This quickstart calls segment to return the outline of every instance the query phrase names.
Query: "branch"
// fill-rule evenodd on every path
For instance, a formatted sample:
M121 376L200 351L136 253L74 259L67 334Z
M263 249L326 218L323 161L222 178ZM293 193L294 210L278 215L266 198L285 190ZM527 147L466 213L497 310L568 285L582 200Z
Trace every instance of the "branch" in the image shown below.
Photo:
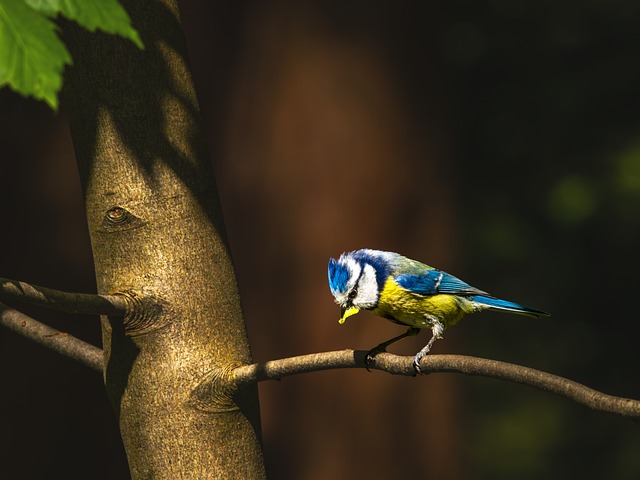
M574 381L555 375L531 368L493 360L459 355L428 355L422 359L420 365L423 372L428 373L448 372L483 376L505 380L529 386L567 397L592 409L609 412L636 419L640 418L640 401L621 397L616 397L599 392ZM345 350L305 355L238 367L233 370L233 379L237 386L267 380L279 379L287 376L316 371L343 368L365 368L366 351ZM404 357L386 353L377 354L370 368L378 369L392 374L414 376L413 357Z
M634 418L640 418L640 401L605 394L568 379L531 368L488 359L456 355L427 355L421 362L421 370L426 373L450 372L491 377L527 385L566 397L591 408ZM71 293L37 286L22 282L0 278L0 299L16 300L72 313L118 316L128 316L132 310L130 294L107 295ZM238 367L233 370L233 382L237 386L314 371L343 368L365 368L365 351L344 350L305 355ZM0 304L0 323L28 338L99 371L103 370L102 350L81 340L47 326L17 311ZM411 357L402 357L387 353L376 355L372 367L396 375L415 375Z
M0 303L0 325L4 326L22 335L27 338L47 347L63 355L71 358L99 372L103 372L103 353L101 349L83 341L73 336L49 327L26 315L18 311L8 307Z
M126 315L128 310L127 298L123 295L109 295L87 294L66 292L39 286L32 285L28 283L8 279L0 278L0 300L9 301L13 300L54 309L68 313L115 316L122 317Z

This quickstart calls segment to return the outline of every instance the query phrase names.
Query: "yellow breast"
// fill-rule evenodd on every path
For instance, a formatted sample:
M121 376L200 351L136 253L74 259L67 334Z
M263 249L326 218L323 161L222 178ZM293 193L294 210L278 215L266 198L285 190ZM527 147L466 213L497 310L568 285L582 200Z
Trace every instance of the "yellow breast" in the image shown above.
M407 325L422 328L431 327L430 318L444 323L445 327L455 324L465 313L464 306L457 296L446 294L439 294L427 296L413 293L401 287L390 276L385 283L380 295L378 306L372 312L378 315L394 320Z

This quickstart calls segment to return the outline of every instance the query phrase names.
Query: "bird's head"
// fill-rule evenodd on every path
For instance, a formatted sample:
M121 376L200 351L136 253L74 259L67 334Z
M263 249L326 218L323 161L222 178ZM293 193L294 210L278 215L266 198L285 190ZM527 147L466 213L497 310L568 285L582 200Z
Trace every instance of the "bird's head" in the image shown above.
M376 262L371 262L365 250L360 250L342 254L338 260L331 258L328 265L328 279L331 292L336 302L341 308L341 317L338 323L343 324L348 317L357 313L362 309L373 309L378 305L379 289L378 277L375 266Z

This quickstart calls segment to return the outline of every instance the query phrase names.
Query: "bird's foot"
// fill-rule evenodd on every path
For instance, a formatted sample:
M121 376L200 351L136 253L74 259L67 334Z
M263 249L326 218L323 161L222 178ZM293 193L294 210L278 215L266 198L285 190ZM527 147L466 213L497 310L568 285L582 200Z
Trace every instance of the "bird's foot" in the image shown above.
M374 357L380 353L386 352L386 349L384 345L379 345L368 351L365 357L365 365L366 369L370 372L370 367L374 360Z
M423 374L423 373L420 367L420 363L421 359L429 353L429 349L425 347L425 348L421 350L414 356L413 365L414 368L417 374Z
M425 356L430 352L432 346L436 339L441 339L445 328L443 323L437 319L432 321L432 336L426 346L417 353L414 357L413 364L415 371L419 374L423 374L419 364L421 359Z
M406 332L391 339L379 344L368 352L365 358L365 365L368 371L370 371L370 366L373 361L374 357L380 353L386 352L386 348L390 345L401 339L406 337L411 336L417 335L421 328L409 327Z

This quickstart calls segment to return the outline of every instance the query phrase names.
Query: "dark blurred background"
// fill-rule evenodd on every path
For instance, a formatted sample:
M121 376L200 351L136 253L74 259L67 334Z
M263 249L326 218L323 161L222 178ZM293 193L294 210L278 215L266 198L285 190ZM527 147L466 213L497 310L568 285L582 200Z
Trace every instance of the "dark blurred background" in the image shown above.
M193 70L225 214L255 361L342 348L367 349L403 330L364 312L341 326L326 283L326 260L346 250L364 247L394 250L444 269L491 293L552 312L551 318L539 320L489 313L468 317L436 344L434 352L469 354L522 364L562 375L611 394L638 398L637 304L640 233L640 3L631 0L571 2L497 0L433 2L312 1L231 2L184 0L181 4ZM489 379L440 374L419 378L398 378L379 372L331 371L260 385L266 464L272 479L493 479L640 478L638 423L599 412L533 389ZM90 248L77 173L64 110L56 116L46 106L2 89L0 101L0 275L70 291L95 292ZM0 478L122 479L128 476L124 451L99 375L0 328ZM100 345L98 321L23 308L51 325ZM393 346L392 351L411 355L429 339L427 333Z

